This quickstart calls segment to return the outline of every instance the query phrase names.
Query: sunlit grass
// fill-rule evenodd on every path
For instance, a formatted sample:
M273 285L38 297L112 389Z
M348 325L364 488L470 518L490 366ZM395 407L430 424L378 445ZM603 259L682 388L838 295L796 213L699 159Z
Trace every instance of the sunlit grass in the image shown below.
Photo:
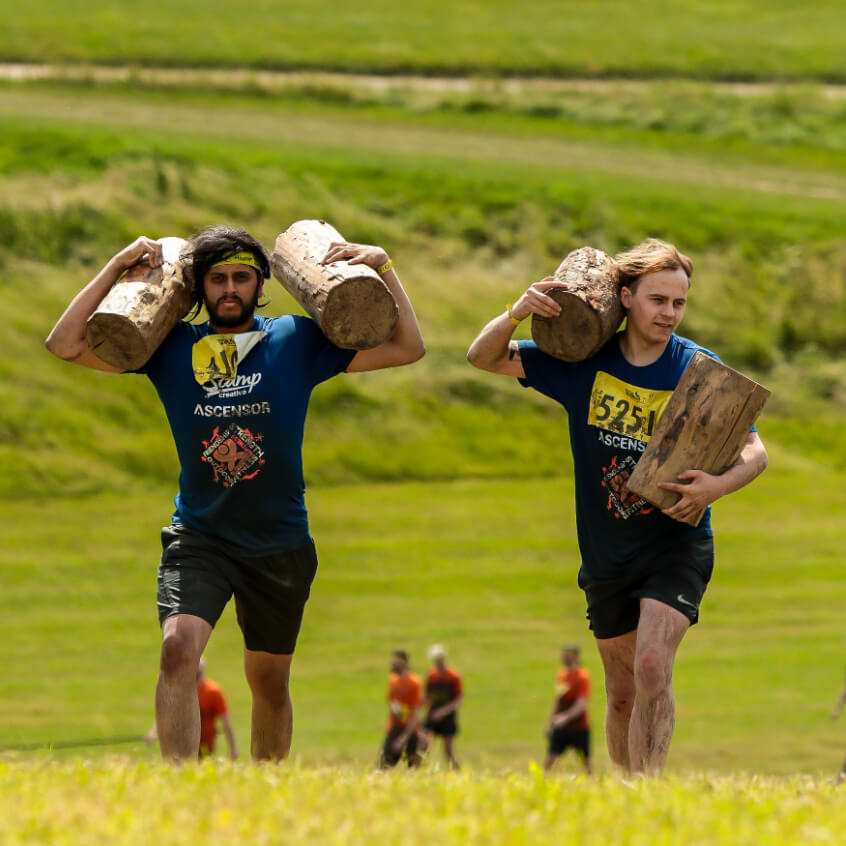
M776 779L746 775L715 777L699 774L657 781L544 777L536 765L520 771L447 773L434 771L377 773L355 768L317 768L199 764L178 769L106 759L95 762L77 760L61 764L0 764L0 830L4 843L84 846L149 843L162 844L301 843L346 845L379 843L528 846L566 842L634 846L672 846L676 844L776 846L838 843L846 823L844 793L828 782L807 777Z

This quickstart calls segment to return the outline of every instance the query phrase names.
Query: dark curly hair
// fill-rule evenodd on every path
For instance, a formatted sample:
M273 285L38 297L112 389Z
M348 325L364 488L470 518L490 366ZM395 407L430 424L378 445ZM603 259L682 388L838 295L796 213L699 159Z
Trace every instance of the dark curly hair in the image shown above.
M256 271L259 282L270 277L270 265L264 248L254 237L245 231L226 224L215 224L205 227L193 236L184 249L181 258L186 262L185 271L191 286L193 305L186 319L190 320L199 313L204 303L203 281L208 270L214 265L232 253L246 251L253 255L262 271Z

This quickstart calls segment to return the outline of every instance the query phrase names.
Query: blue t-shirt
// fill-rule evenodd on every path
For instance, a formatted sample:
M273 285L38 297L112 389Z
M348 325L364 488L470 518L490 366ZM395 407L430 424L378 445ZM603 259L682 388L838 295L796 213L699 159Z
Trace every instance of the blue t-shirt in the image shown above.
M156 388L170 423L181 467L178 492L172 521L223 541L247 555L259 555L300 546L309 540L301 450L307 409L313 387L347 368L356 352L334 346L310 318L288 315L272 319L257 315L254 330L266 333L240 361L233 378L221 377L200 385L191 366L193 345L210 334L209 324L195 325L179 322L139 373L146 374Z
M701 351L718 360L716 355L693 342L673 334L660 358L648 366L634 366L622 355L618 334L595 355L583 362L567 363L542 352L533 342L520 342L519 347L526 378L519 381L558 401L567 410L574 465L577 526L582 563L580 578L583 582L612 580L625 573L648 567L653 556L683 540L711 536L709 506L697 528L674 520L630 491L625 486L670 397L695 352Z

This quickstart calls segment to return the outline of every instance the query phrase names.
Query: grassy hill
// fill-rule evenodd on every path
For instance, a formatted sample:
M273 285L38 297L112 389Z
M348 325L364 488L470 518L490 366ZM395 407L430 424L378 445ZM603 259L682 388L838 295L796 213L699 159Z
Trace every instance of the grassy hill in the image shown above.
M776 391L760 427L773 463L761 481L716 507L719 565L699 626L684 645L677 680L680 714L672 767L820 772L838 765L841 733L825 716L843 676L842 492L846 262L841 223L846 211L846 169L837 106L816 109L818 132L796 132L787 143L777 127L791 123L773 106L756 111L755 130L735 139L670 119L650 125L626 106L625 92L549 114L508 102L403 104L389 98L341 102L302 91L288 97L56 85L0 86L0 284L7 297L6 354L0 358L0 495L5 509L0 556L6 587L0 602L0 745L142 733L150 722L158 639L153 603L158 528L166 519L176 477L175 456L155 394L142 378L89 373L49 358L42 340L68 300L112 253L139 233L186 235L207 222L228 219L255 232L266 244L297 217L324 217L350 238L387 245L417 308L430 353L419 365L395 372L340 377L315 392L305 448L312 522L323 562L295 665L296 751L309 761L371 763L382 727L387 654L400 643L411 648L419 669L430 641L445 640L469 681L462 751L475 766L515 766L541 753L540 726L549 703L559 641L588 638L579 594L565 421L559 409L511 383L473 371L462 358L477 329L575 247L589 242L612 252L649 234L674 240L695 259L696 269L685 332ZM227 613L209 651L210 670L230 694L243 746L248 712L235 620ZM750 114L748 101L715 95L700 106L702 119ZM289 312L294 306L278 286L269 313ZM775 92L764 104L785 101L798 111L803 94ZM596 690L593 721L600 726L603 696ZM653 88L643 95L665 103L669 94Z
M383 0L346 5L324 0L280 3L276 0L254 0L247 9L231 0L209 3L198 0L126 2L119 9L105 0L58 2L54 0L31 0L9 12L0 39L0 54L5 60L232 66L332 69L386 72L515 74L523 73L580 76L682 76L717 79L846 80L844 61L844 9L836 0L818 0L801 8L785 0L747 0L730 4L720 0L687 0L671 3L632 4L616 0L526 0L518 5L507 0L450 0L417 0L399 5Z

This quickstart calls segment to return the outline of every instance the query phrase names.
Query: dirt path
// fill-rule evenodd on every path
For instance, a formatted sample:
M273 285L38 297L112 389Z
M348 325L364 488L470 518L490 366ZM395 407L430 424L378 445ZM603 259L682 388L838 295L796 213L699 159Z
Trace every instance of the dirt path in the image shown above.
M213 69L90 65L14 64L0 64L0 79L21 82L40 80L116 83L133 81L148 85L180 87L207 87L236 90L257 87L268 92L308 86L381 92L400 90L453 93L490 92L500 91L512 95L539 93L555 94L568 92L637 90L645 87L677 84L685 80L632 80L566 79L543 77L492 79L472 77L442 77L402 75L378 75L331 73L314 71L273 71L243 68ZM712 82L690 80L689 85L706 87L712 91L743 97L766 96L785 88L802 86L795 84L791 86L766 82L748 83ZM846 85L815 85L813 87L833 99L846 99Z

